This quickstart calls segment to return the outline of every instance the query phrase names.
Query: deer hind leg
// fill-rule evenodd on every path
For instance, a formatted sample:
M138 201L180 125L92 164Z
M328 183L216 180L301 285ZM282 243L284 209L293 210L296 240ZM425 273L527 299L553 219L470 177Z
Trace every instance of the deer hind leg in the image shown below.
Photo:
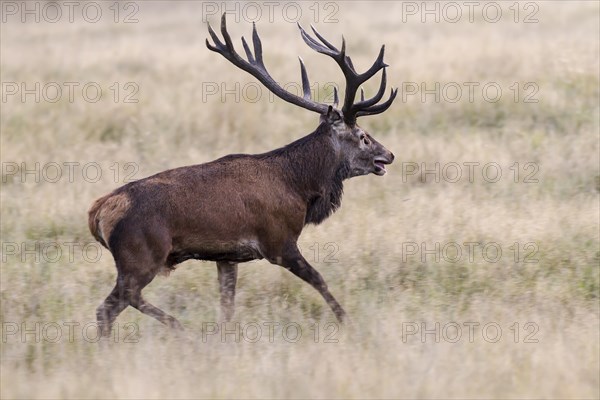
M308 283L320 293L334 313L339 322L343 322L348 318L345 311L329 291L326 283L320 273L307 262L295 245L287 248L282 257L278 257L272 262L285 268L301 279Z
M118 275L115 287L103 303L97 308L97 318L102 336L109 336L114 322L117 317L127 306L131 305L135 307L140 303L141 291L147 284L151 282L154 276L149 274L134 274L131 269L122 268L122 264L117 263Z
M156 274L145 274L143 275L124 272L120 272L118 277L116 286L101 306L97 310L97 318L100 331L102 336L109 336L114 322L118 315L129 305L137 309L141 312L158 320L171 328L182 329L181 324L174 318L151 304L144 299L141 293L142 289L150 283Z
M106 337L110 335L114 321L117 317L129 304L124 293L125 291L121 277L118 276L116 285L104 302L97 308L96 313L97 322L102 336Z
M126 294L129 304L141 312L156 319L162 323L170 327L181 331L183 327L177 319L161 310L144 299L141 292L154 278L161 269L160 264L155 267L143 270L135 269L130 269L131 273L124 272L125 276L124 279L126 286Z
M221 320L226 321L230 321L234 314L235 300L235 291L237 279L237 275L238 267L236 263L226 262L217 262L218 276L220 291Z
M154 278L165 264L169 249L169 238L164 235L155 234L150 240L132 234L124 237L121 241L114 240L111 246L116 261L118 273L117 284L106 300L97 310L97 316L102 335L109 335L113 323L120 312L130 305L141 312L154 318L171 328L182 329L182 325L174 318L146 301L143 297L141 292Z
M141 293L137 293L132 299L131 305L137 309L141 312L154 318L173 329L178 330L183 330L182 324L174 317L168 314L161 310L157 307L148 302L142 297Z

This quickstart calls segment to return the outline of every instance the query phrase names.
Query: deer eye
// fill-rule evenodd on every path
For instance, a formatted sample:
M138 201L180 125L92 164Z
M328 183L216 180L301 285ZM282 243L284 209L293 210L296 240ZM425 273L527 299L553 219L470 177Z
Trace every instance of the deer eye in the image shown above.
M365 145L369 145L370 143L370 142L367 137L366 134L363 133L362 135L361 133L360 140L362 140Z

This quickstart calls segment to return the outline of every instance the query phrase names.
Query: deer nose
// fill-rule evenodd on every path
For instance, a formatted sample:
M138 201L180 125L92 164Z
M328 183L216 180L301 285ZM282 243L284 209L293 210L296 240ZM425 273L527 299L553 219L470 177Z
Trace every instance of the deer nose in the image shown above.
M391 161L392 163L395 158L394 154L391 152L390 151L391 158L390 163Z

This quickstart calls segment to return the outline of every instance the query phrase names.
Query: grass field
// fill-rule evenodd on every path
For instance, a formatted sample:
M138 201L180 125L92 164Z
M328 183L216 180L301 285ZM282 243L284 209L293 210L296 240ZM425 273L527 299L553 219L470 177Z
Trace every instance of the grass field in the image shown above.
M50 6L42 1L28 4L40 16L22 14L22 2L3 2L0 36L2 96L0 116L2 170L0 235L2 240L0 398L600 398L599 76L600 8L597 2L502 2L478 4L470 21L466 5L460 8L462 19L445 3L437 3L438 15L422 14L421 2L252 3L228 3L237 9L227 23L237 46L241 35L248 37L255 13L268 67L278 81L297 85L300 78L297 56L301 54L320 99L330 98L331 82L344 82L334 62L304 46L295 24L297 9L304 27L311 23L337 45L343 33L357 69L367 69L385 42L389 84L401 88L395 104L383 115L364 118L358 122L397 156L386 177L362 177L347 181L341 209L320 226L306 228L299 242L305 257L323 274L333 294L349 313L351 324L341 327L317 292L281 268L262 261L240 265L235 322L219 326L217 272L213 262L186 261L169 278L159 277L144 290L148 300L181 320L187 330L179 336L131 308L120 314L115 335L109 341L96 342L95 310L113 287L116 273L111 255L94 243L87 227L87 211L93 200L126 182L170 168L205 162L229 153L257 153L274 149L314 130L319 117L270 96L249 76L205 48L206 16L217 27L222 2L100 2L100 19L91 6L75 3L71 24L67 5ZM372 94L378 82L371 82L365 90ZM493 23L496 8L503 14Z

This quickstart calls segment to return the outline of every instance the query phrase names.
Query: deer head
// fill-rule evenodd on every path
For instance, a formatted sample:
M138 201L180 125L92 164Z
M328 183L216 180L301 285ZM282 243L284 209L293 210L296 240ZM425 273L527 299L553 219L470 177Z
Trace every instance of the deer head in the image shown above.
M299 57L303 92L303 97L290 93L277 84L265 67L262 54L262 44L254 23L253 26L252 39L254 52L251 51L245 39L241 39L247 60L241 57L235 50L226 26L226 13L221 17L221 31L224 41L222 42L208 23L208 28L214 44L206 40L206 44L209 49L222 55L233 64L255 77L274 94L288 102L320 114L320 122L328 125L331 129L328 130L341 161L347 165L349 177L373 173L380 176L386 173L385 165L392 163L394 155L357 124L357 117L382 113L390 107L397 94L397 89L391 89L389 99L379 104L385 93L386 85L386 65L383 61L385 46L382 46L377 58L371 67L363 73L357 73L350 57L346 55L344 38L340 51L311 26L313 32L318 40L311 36L298 24L302 38L309 47L334 59L344 74L346 82L343 105L341 109L338 108L339 101L337 88L334 88L334 103L330 105L312 100L308 75L303 61ZM378 91L373 97L365 99L363 89L359 87L376 74L382 69L381 83ZM355 102L357 91L361 89L360 101Z

